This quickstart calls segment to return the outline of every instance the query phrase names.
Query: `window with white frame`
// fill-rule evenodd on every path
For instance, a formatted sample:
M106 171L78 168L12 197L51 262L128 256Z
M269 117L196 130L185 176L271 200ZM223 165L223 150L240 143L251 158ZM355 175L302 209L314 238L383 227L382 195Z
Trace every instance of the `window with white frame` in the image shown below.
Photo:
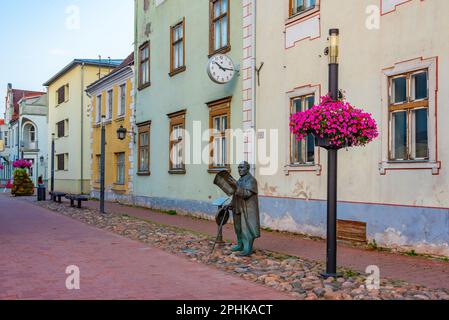
M230 0L210 0L210 33L209 37L210 41L210 54L214 54L220 52L224 53L230 50L230 25L229 21L230 17Z
M107 120L111 120L112 119L113 109L113 91L112 89L107 92L107 101L106 118Z
M428 129L429 113L429 99L428 76L428 69L400 74L390 78L389 81L389 88L390 98L389 103L390 125L390 142L389 159L395 161L429 160L429 133Z
M151 122L147 122L136 125L138 126L138 175L150 175L150 138Z
M224 114L213 117L213 151L213 167L224 167L228 164L227 157L228 141L226 133L226 130L228 130L228 114Z
M311 134L303 140L298 141L295 135L291 134L290 163L293 165L301 165L314 164L315 160L315 143L314 138ZM308 95L300 96L291 99L291 114L302 112L311 108L312 108L315 103L315 94L310 94Z
M290 2L290 16L293 16L312 9L315 8L316 4L316 0L289 0Z
M102 96L101 94L97 96L96 103L96 114L95 121L97 124L100 123L101 119L102 111Z
M437 130L438 112L437 108L438 104L438 56L425 59L421 58L411 59L397 63L391 67L382 70L382 111L380 124L381 142L382 146L381 153L381 160L379 164L379 171L381 175L386 175L388 170L430 170L433 175L439 174L441 163L438 158L438 134Z
M208 103L209 111L210 135L210 157L209 172L212 173L223 170L229 170L230 162L230 138L231 118L231 103L232 97L229 97Z
M69 154L67 153L65 154L57 154L56 157L57 171L64 171L68 170L68 164Z
M180 111L168 115L170 122L170 133L169 150L170 162L169 173L185 173L184 148L184 144L185 122L186 114L185 109L184 111Z
M185 18L183 21L174 26L171 27L171 53L170 74L173 75L183 70L180 69L185 69Z
M142 89L150 85L150 45L148 41L146 42L140 46L139 51L139 89Z
M116 156L116 184L120 185L124 185L125 183L125 153L117 153Z
M31 125L29 131L29 140L32 144L33 143L36 141L36 134L35 127Z
M126 109L126 83L120 86L119 91L120 98L119 101L118 116L121 117L125 115Z
M69 85L67 84L62 86L56 91L56 104L58 105L68 101L69 93Z
M171 159L171 169L177 170L178 169L183 169L182 149L183 131L184 131L182 125L174 125L172 128L172 138Z

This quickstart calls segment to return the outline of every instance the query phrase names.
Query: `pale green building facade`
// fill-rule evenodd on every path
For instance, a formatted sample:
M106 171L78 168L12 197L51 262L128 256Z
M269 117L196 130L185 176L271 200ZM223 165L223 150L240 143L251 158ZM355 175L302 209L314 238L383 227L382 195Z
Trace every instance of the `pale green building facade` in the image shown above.
M217 136L224 129L242 129L244 125L243 103L246 93L243 87L242 59L244 52L243 30L242 25L244 8L241 1L217 0L173 0L157 1L135 0L135 42L136 80L135 112L136 136L134 170L134 194L130 200L134 204L164 210L169 210L201 216L210 215L215 209L212 204L214 199L223 195L213 183L216 173L221 170L230 170L234 177L238 177L236 160L230 160L231 154L229 139L213 138L206 130L217 122ZM210 79L206 70L209 58L220 53L230 58L238 71L228 84L216 84ZM208 151L207 147L210 141L223 152L210 151L213 155L211 163L201 160L200 154L207 158Z

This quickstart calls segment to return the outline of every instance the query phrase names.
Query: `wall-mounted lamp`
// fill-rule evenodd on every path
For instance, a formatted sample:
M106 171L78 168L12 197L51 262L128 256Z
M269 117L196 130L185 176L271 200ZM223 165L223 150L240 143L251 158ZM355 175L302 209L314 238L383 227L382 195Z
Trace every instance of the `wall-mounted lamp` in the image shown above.
M124 140L126 139L127 129L122 126L124 125L121 125L119 129L117 131L117 135L118 139L123 141Z

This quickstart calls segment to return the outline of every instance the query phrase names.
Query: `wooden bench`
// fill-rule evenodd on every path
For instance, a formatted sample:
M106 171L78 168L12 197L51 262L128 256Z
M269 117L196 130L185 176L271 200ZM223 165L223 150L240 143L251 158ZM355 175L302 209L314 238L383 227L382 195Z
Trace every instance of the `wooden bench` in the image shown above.
M66 196L66 193L60 192L52 192L54 193L50 193L53 201L56 202L61 203L62 201L62 197Z
M77 208L81 208L82 202L89 201L89 197L85 195L65 195L66 199L70 200L71 207L74 207L75 205L75 201L77 201Z

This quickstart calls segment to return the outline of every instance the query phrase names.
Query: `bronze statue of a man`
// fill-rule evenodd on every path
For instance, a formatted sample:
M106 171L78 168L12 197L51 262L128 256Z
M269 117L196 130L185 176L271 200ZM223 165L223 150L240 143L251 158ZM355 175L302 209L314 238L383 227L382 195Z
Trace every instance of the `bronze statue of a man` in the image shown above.
M232 251L237 252L241 252L238 256L248 256L252 254L254 241L260 237L260 222L258 196L258 188L256 179L250 174L250 166L248 162L244 162L239 165L238 170L241 177L237 183L237 189L233 196L232 205L234 216L234 226L237 237L238 245L232 248Z

